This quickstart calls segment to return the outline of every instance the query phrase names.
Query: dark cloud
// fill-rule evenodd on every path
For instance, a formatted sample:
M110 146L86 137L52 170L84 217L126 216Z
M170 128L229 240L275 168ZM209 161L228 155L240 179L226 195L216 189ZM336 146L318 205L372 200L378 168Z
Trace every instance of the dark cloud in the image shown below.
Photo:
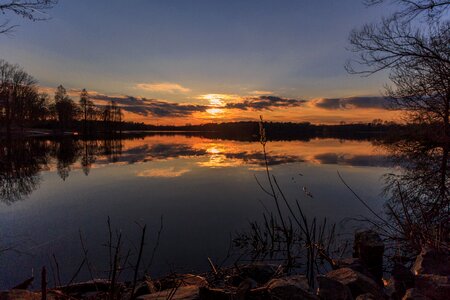
M168 102L154 99L138 98L130 96L122 97L115 97L103 95L95 95L90 98L97 100L109 102L112 101L116 102L123 110L145 116L151 115L159 117L183 117L188 116L195 112L204 112L208 107L204 105L188 104L183 104L172 102Z
M247 98L240 102L230 103L226 104L225 108L247 110L247 109L258 110L270 110L274 108L281 107L297 107L301 105L307 101L305 100L291 99L278 97L274 96L262 96L258 97L252 98Z
M91 98L98 101L103 101L105 105L111 101L116 102L123 110L144 116L152 115L159 117L185 117L191 115L196 112L203 112L212 106L196 104L182 104L174 102L170 102L154 99L139 98L130 96L110 96L99 94L97 95L92 95ZM250 109L255 110L270 110L279 107L295 107L300 106L307 101L303 100L291 99L272 96L259 96L261 97L250 98L246 98L239 102L228 103L222 108L229 109L235 109L246 110Z
M369 166L380 167L384 166L386 167L390 165L389 157L384 155L350 155L331 153L324 153L315 156L315 160L320 162L322 164L335 164L339 165L362 166Z
M320 108L331 110L343 109L360 108L372 108L383 109L387 108L388 104L389 104L387 99L383 97L352 97L350 98L325 98L312 101L313 105Z

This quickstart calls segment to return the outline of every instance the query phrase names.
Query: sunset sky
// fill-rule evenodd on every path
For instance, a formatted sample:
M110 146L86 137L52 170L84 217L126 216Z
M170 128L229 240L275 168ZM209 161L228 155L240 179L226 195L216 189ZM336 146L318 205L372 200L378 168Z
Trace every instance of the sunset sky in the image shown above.
M267 120L301 122L328 123L369 121L375 118L390 120L397 118L397 113L384 108L386 102L382 99L383 85L389 80L384 72L367 78L348 74L344 68L344 63L355 55L347 50L349 32L365 23L378 20L390 12L383 6L366 8L360 0L233 0L227 1L205 0L135 0L131 1L109 0L60 0L58 5L50 11L51 20L44 22L29 22L10 15L5 17L20 25L11 36L0 36L0 58L19 64L38 80L42 90L51 93L58 84L64 85L76 100L81 88L86 88L96 103L101 104L114 100L124 109L126 120L156 124L176 124L250 120L255 120L262 114Z

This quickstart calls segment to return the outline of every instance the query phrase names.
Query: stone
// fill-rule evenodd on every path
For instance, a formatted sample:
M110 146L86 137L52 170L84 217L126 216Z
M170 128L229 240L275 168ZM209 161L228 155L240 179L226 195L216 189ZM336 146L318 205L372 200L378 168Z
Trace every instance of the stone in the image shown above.
M415 286L418 290L421 293L425 296L430 298L434 300L444 300L449 298L450 292L450 276L437 275L429 274L423 274L415 276Z
M35 293L27 290L15 289L11 289L13 290L0 292L0 300L41 300L41 294L39 293Z
M138 300L164 300L168 299L177 300L196 300L200 299L199 296L199 287L195 285L190 285L186 286L181 286L177 288L165 290L150 294L144 295L137 297Z
M425 274L430 274L450 276L450 254L443 251L439 253L436 249L423 248L421 252L417 257L415 262L412 268L412 272L416 275Z
M376 280L373 274L369 271L360 258L345 258L338 260L334 261L335 267L334 265L334 269L345 268L350 268L367 276L375 280Z
M369 293L364 293L366 294L362 294L355 298L357 299L354 300L377 300L377 299L373 294Z
M307 300L313 300L320 299L316 296L309 292L309 287L307 279L304 275L294 275L270 280L266 285L268 293L271 299L278 299Z
M196 275L190 274L184 274L178 277L177 276L177 280L184 286L193 285L200 287L203 287L208 285L208 282L204 277Z
M158 289L159 290L163 290L172 289L179 286L185 286L194 285L200 287L205 286L209 285L208 284L207 280L203 277L197 275L189 274L177 274L169 276L168 276L161 279L155 282L154 284Z
M280 267L278 265L266 264L251 264L249 265L239 266L238 268L240 277L245 278L250 278L254 280L259 284L264 284L274 277Z
M134 293L134 296L137 297L141 295L150 294L157 292L157 290L152 281L147 279L143 281L137 283L136 286Z
M383 256L385 247L383 242L379 234L372 230L366 230L362 231L356 232L355 237L353 251L354 249L353 257L361 259L362 263L366 266L368 270L373 276L375 280L378 284L382 284L383 268Z
M320 299L327 300L352 300L353 298L350 289L345 285L336 280L330 278L325 276L317 276L318 287L317 294Z
M403 300L430 300L430 298L426 297L415 288L410 288L412 289L408 289L402 299Z
M410 270L401 264L395 263L391 273L391 277L388 281L386 288L389 292L390 297L393 299L401 299L405 294L407 290L414 287L414 276Z
M236 297L235 293L222 289L217 288L201 287L199 291L199 299L204 300L228 300L235 299Z
M354 298L362 294L370 293L379 298L376 299L383 299L384 295L381 288L374 280L363 274L349 268L342 268L328 272L325 276L329 278L333 279L347 286L350 290Z

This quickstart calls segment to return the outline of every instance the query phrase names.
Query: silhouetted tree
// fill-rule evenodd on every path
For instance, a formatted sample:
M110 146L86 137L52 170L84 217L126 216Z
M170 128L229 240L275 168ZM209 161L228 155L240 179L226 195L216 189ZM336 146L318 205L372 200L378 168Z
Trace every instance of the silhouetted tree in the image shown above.
M57 4L58 0L10 0L8 1L3 1L0 4L0 13L4 15L9 12L17 15L26 19L33 21L37 21L48 20L49 16L45 12ZM18 25L10 25L9 19L4 21L0 22L0 34L4 33L8 33L12 31Z
M83 132L85 135L89 133L88 126L89 122L92 121L92 117L94 109L94 103L89 99L89 95L85 88L81 92L80 96L80 100L79 102L82 116L83 126Z
M447 13L450 7L449 1L414 0L408 1L398 0L393 2L400 4L400 11L383 20L378 24L367 24L362 29L353 31L350 36L350 43L354 51L359 53L359 60L350 61L347 65L347 70L352 73L369 75L382 70L390 70L390 78L393 85L387 89L387 97L392 100L393 107L408 112L409 120L417 122L439 123L446 138L450 138L449 114L450 104L450 24L448 20L441 21L441 16ZM426 21L421 21L417 18L414 22L410 20L424 14L427 16ZM373 0L369 4L377 4L385 1Z
M38 92L35 79L17 65L13 65L3 60L0 60L0 109L2 120L8 133L11 131L11 126L14 124L22 128L27 124L33 123L43 118L46 113L44 106L46 104L40 96Z
M450 6L450 1L444 0L365 0L365 3L370 6L373 5L377 5L385 2L389 2L395 4L400 4L401 9L395 13L395 17L402 19L406 21L410 21L415 18L420 16L424 16L428 20L433 22L441 17Z
M64 131L68 129L71 125L77 114L77 107L73 100L68 96L65 88L61 84L57 89L55 93L55 107L58 118L60 125L61 130Z

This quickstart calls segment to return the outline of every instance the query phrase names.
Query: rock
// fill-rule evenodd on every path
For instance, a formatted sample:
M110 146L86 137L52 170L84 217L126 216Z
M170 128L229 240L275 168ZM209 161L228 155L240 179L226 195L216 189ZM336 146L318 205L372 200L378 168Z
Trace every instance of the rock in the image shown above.
M112 283L108 280L98 279L80 283L75 283L68 286L63 286L56 288L66 294L70 294L81 295L86 293L95 292L105 292L109 291L111 284ZM124 288L124 285L121 283L116 283L116 287L120 289L120 288Z
M342 259L334 261L335 266L334 267L335 269L344 268L349 268L361 273L375 280L376 280L374 276L367 268L362 262L360 258L344 258L346 259Z
M199 299L204 300L228 300L235 299L235 293L230 292L223 289L216 288L202 287L199 291Z
M0 300L41 300L41 295L40 293L36 293L26 290L16 289L12 289L14 290L0 292Z
M381 287L377 285L375 281L361 273L360 273L349 268L342 268L328 272L325 276L332 279L338 281L349 288L354 298L362 294L370 293L377 297L377 299L383 299L384 297Z
M377 300L377 299L373 294L369 293L364 293L366 294L362 294L355 298L357 299L354 300Z
M412 272L416 275L425 274L430 274L450 276L450 254L443 252L439 252L433 249L424 248L421 252L417 257L415 262L412 268Z
M183 286L194 285L199 287L203 287L208 285L208 283L206 279L204 277L196 275L190 274L184 274L176 278Z
M266 283L275 276L280 267L280 266L276 265L266 264L252 264L250 265L238 266L239 271L239 275L243 278L250 278L254 280L259 284L264 284Z
M335 280L325 276L317 276L318 285L318 289L317 294L320 299L327 300L352 300L353 298L350 289L345 285Z
M203 277L197 275L189 274L176 274L161 279L155 282L155 286L159 289L157 290L163 290L172 289L178 286L185 286L194 285L200 287L208 285L208 284L207 280Z
M403 300L430 300L430 298L426 297L415 288L410 288L412 289L408 289L402 299Z
M424 274L415 276L415 286L419 292L425 296L435 300L447 299L450 294L450 276L437 275L427 274Z
M164 300L168 299L177 300L196 300L200 299L199 296L199 287L195 285L189 285L187 286L181 286L177 288L164 290L162 291L137 297L138 300Z
M410 270L404 266L396 263L393 268L391 273L391 277L388 282L386 288L389 292L390 297L393 299L402 299L405 294L407 290L414 287L414 277Z
M367 268L370 273L374 276L375 280L378 284L382 284L383 268L383 264L384 244L379 235L375 231L371 230L363 230L365 231L360 231L355 234L354 246L354 250L353 257L360 258L362 262Z
M136 286L134 294L135 298L136 297L143 295L150 294L157 292L157 290L154 284L151 280L145 279L147 280L142 281L137 283Z
M319 298L311 293L309 291L308 281L304 275L294 275L270 280L266 285L268 293L269 293L270 299L285 299L300 300L311 299L315 300Z

